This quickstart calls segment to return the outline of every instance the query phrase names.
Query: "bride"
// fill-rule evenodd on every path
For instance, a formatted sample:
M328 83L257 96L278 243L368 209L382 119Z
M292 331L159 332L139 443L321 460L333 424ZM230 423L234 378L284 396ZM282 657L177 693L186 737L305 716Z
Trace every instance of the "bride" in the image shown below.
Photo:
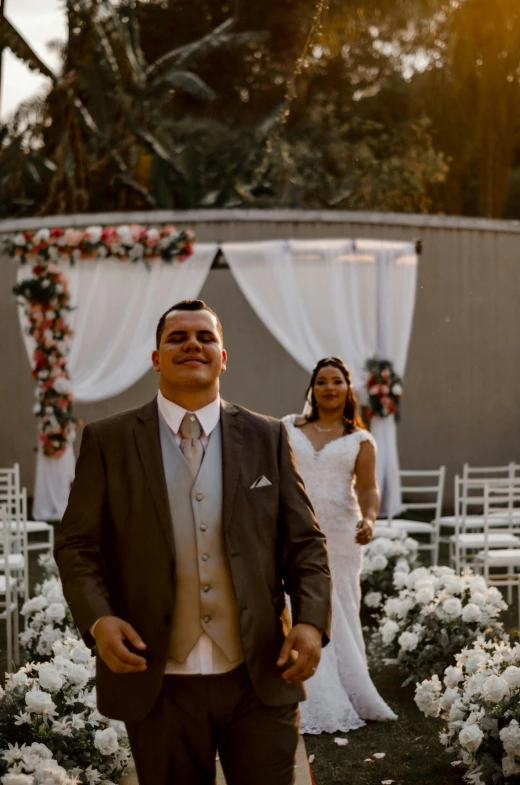
M360 574L362 558L362 546L370 542L380 502L375 472L376 462L376 446L373 438L363 425L356 413L357 403L351 384L349 370L339 358L329 357L320 361L313 372L307 394L309 413L302 415L290 415L284 418L298 466L321 527L326 536L333 582L331 643L323 651L321 662L316 674L307 683L308 700L301 704L301 732L315 734L323 732L349 731L363 726L366 720L395 720L396 716L379 695L369 676L360 619Z

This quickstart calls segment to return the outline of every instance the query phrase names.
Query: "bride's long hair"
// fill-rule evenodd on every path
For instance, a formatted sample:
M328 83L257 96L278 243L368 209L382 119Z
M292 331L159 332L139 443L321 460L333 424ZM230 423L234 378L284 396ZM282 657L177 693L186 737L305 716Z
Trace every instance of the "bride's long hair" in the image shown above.
M367 429L358 412L359 408L357 399L352 386L350 372L348 368L340 358L331 356L320 360L317 364L312 373L311 379L305 396L309 411L304 411L304 415L306 422L313 422L319 419L318 407L314 393L314 388L319 371L326 367L333 367L340 371L344 378L347 385L347 396L343 413L343 421L345 429L345 433L349 434L358 429Z

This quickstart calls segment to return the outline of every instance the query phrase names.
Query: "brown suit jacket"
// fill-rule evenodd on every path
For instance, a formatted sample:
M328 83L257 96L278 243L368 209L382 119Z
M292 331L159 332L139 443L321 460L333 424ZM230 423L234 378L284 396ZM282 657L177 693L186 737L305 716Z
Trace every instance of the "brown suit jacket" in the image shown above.
M175 595L175 553L173 532L160 447L157 400L146 405L86 426L66 512L58 531L55 552L66 597L76 623L88 646L95 644L88 630L100 616L114 614L129 622L145 640L148 669L143 673L114 674L98 656L97 665L98 708L104 715L126 721L139 721L149 713L159 694L164 674ZM331 608L331 582L325 543L294 461L284 424L223 401L221 412L223 447L223 527L233 584L240 611L240 626L248 671L258 696L268 706L298 702L306 697L302 686L285 684L276 663L289 623L283 593L290 595L293 623L307 622L322 630L325 644L329 639ZM272 484L252 490L251 485L264 474Z

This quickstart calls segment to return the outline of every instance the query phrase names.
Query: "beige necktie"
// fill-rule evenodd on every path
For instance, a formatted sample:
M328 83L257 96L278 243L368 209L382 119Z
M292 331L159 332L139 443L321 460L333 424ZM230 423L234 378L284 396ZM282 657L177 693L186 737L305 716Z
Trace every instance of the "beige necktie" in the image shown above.
M180 427L181 443L180 447L195 478L197 476L204 456L204 449L201 440L201 426L196 416L190 412L186 412Z

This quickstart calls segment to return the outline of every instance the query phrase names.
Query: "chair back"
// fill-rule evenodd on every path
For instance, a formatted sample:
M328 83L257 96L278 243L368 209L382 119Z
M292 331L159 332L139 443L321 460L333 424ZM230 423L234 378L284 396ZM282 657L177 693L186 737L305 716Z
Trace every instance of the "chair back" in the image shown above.
M396 481L391 486L399 488L403 502L404 511L415 510L432 513L431 520L438 521L441 515L444 493L446 469L444 465L435 470L397 470L396 475ZM394 507L392 498L389 506L388 523L390 523L395 516L391 514Z

